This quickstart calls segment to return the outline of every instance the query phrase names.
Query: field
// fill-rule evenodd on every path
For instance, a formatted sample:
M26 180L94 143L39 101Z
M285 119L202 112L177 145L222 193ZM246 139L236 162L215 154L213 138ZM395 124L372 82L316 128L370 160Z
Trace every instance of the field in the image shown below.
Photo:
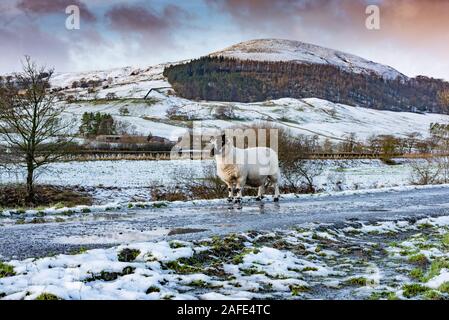
M69 187L79 186L83 187L93 194L96 200L96 204L102 205L113 204L122 204L135 201L151 201L149 189L157 187L168 189L181 188L189 181L201 181L206 175L214 173L215 165L213 161L179 160L172 161L102 161L68 162L54 163L44 170L38 179L39 183L44 184ZM315 179L316 189L322 192L368 189L411 185L411 173L410 160L396 159L397 165L388 165L379 160L332 160L318 161L323 168L322 173ZM5 171L0 177L4 183L15 183L23 180L23 175L19 173L9 174Z

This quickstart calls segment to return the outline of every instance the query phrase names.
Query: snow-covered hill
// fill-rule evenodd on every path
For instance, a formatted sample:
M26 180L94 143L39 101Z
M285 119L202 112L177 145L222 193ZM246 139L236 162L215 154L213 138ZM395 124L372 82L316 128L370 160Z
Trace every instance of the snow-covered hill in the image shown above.
M372 135L387 134L402 136L414 132L420 132L423 136L427 135L430 124L436 122L449 122L449 116L436 114L423 114L400 112L381 111L333 103L311 97L307 99L294 99L290 98L254 103L217 102L188 100L177 96L163 75L163 70L169 63L144 68L128 67L109 70L75 73L60 73L55 75L51 83L53 88L58 88L60 99L59 104L65 108L63 117L70 121L73 133L77 133L83 113L88 112L110 113L115 119L128 124L134 133L146 135L150 133L174 140L183 135L192 121L202 121L202 126L213 128L224 128L229 126L263 122L271 122L290 130L294 134L318 135L323 138L339 139L356 132L357 137L363 139ZM403 75L392 68L367 61L358 57L319 47L292 41L280 40L257 40L240 44L215 54L225 54L242 58L273 60L279 59L326 63L332 63L355 72L365 72L374 71L391 78ZM71 88L74 81L87 82L91 80L101 83L93 91L79 86ZM150 89L163 88L152 91L146 100L144 98ZM114 98L107 100L107 94L114 94ZM71 103L66 102L68 97L72 99ZM124 114L124 107L130 113ZM224 118L223 111L228 115Z
M243 42L232 46L226 49L211 54L211 56L220 56L244 60L267 61L292 61L300 63L319 64L329 64L334 65L346 71L357 73L369 73L373 72L387 79L395 79L398 77L404 79L408 78L398 71L391 67L370 61L354 55L311 44L296 41L277 39L261 39Z

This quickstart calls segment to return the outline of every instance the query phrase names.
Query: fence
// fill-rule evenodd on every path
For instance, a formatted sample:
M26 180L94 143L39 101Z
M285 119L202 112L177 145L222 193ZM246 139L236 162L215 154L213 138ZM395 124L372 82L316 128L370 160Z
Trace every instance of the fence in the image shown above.
M207 151L194 150L168 151L143 151L109 150L81 150L67 153L62 158L63 161L90 161L113 160L160 160L181 159L200 160L213 159ZM362 159L373 159L396 158L400 157L409 158L425 158L433 155L421 154L389 154L389 155L378 153L312 153L301 156L304 159L329 160Z

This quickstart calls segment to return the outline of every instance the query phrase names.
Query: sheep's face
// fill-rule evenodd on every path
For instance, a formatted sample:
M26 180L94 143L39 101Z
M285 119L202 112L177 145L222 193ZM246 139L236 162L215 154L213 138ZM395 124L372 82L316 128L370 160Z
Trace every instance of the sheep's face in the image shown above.
M226 136L224 135L223 135L219 137L212 137L212 139L210 141L213 147L211 150L211 156L219 155L222 154L224 148L227 142Z

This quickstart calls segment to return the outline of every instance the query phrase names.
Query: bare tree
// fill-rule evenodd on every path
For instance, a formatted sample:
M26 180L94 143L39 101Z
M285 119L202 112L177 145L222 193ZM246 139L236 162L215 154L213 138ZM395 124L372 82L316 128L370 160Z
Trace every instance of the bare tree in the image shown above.
M281 170L286 186L292 190L298 190L315 193L315 178L322 174L324 167L323 161L316 160L316 161L308 159L308 154L314 151L316 147L316 141L314 137L300 136L294 137L284 130L280 130L278 142L279 156Z
M286 162L282 162L283 179L285 179L287 186L293 189L300 189L304 191L312 193L316 192L315 179L323 173L324 165L323 161L319 160L315 160L297 159L296 161Z
M217 119L224 120L234 120L236 119L236 115L234 113L233 107L231 106L226 106L222 105L215 108L215 116Z
M420 159L411 162L412 173L412 177L411 181L413 184L422 185L436 184L440 182L439 176L441 172L442 168L438 162L437 159L432 157L433 158Z
M0 92L0 133L6 141L7 148L17 155L19 161L26 169L27 174L26 181L26 196L25 201L29 204L35 204L35 178L38 169L58 160L66 148L69 142L67 129L61 122L60 117L63 110L55 105L55 95L49 91L49 82L53 74L53 70L40 67L30 59L27 55L23 64L23 72L13 75L13 81Z
M357 137L355 133L350 133L345 136L344 141L342 141L339 145L340 152L344 152L349 153L356 152L359 147L360 149L360 142L358 142Z
M403 141L404 147L407 153L412 153L418 144L421 139L422 139L422 135L418 132L411 132L413 133L406 134L406 138Z

